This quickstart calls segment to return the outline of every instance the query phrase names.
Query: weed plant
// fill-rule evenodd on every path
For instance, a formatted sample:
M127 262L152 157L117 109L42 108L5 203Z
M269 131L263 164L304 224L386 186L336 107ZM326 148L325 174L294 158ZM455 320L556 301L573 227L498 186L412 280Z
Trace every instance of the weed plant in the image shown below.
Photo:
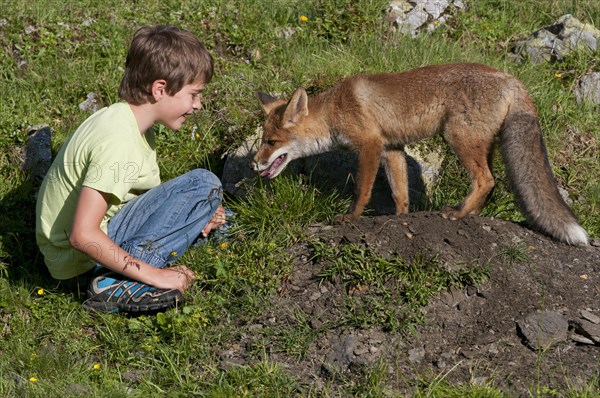
M282 177L268 186L249 187L247 200L228 198L226 204L237 212L237 225L226 242L211 241L186 253L182 260L198 274L198 282L186 294L186 306L162 314L133 317L85 313L75 296L60 291L50 279L35 246L34 215L36 186L19 167L30 126L49 125L53 132L52 149L55 154L71 132L90 115L77 106L93 91L101 107L115 102L128 42L136 27L147 24L176 24L199 35L216 59L215 77L204 93L204 106L178 134L159 127L158 148L162 177L166 180L198 166L222 173L223 155L255 132L263 118L254 92L261 90L285 97L300 85L315 93L327 89L344 77L361 72L398 71L427 64L460 61L483 62L514 74L524 82L537 105L550 159L559 184L568 191L575 213L593 238L600 234L599 132L600 114L597 107L576 105L571 89L580 75L600 69L599 53L581 52L550 64L513 63L508 55L512 41L554 21L566 12L600 28L600 3L592 0L488 0L466 1L469 7L444 27L416 39L390 34L382 16L387 0L228 0L97 1L51 0L1 0L0 25L0 396L10 397L273 396L367 396L396 395L385 386L385 367L376 364L356 380L344 379L317 389L299 384L294 374L272 361L261 339L278 351L301 359L316 335L300 312L287 330L266 330L253 336L256 345L250 365L223 368L220 357L249 330L240 328L263 314L281 281L290 273L291 260L284 249L301 239L311 240L305 233L311 224L328 222L348 204L331 192L321 192L302 179ZM424 304L442 287L481 280L486 273L458 275L442 274L433 259L422 258L420 263L406 264L400 259L382 260L352 246L333 253L321 248L321 254L333 257L322 278L341 278L349 289L367 287L378 293L366 302L348 301L342 322L355 326L374 325L397 332L420 319ZM459 200L467 189L465 175L455 157L448 155L438 187L431 194L430 209ZM503 396L492 386L455 386L433 381L415 386L415 396ZM498 185L484 213L517 221L521 219L497 165ZM598 387L595 379L585 388L566 391L565 396L589 396ZM516 247L506 259L519 261L522 253ZM434 138L425 145L440 145Z

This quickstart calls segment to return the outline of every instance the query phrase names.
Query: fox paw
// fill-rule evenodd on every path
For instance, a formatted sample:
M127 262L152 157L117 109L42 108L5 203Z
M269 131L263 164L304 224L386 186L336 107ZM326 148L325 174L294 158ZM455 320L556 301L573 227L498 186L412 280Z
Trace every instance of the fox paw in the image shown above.
M350 214L340 214L335 217L333 222L337 225L344 224L348 222L354 221L358 218L357 217Z
M462 217L459 210L455 207L450 206L446 206L440 211L441 215L444 219L455 220L457 220Z

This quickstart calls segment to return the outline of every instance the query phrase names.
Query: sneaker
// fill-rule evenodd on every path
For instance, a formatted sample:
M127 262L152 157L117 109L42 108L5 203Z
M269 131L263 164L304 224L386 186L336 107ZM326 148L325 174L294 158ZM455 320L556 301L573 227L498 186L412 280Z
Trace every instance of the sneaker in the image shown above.
M122 275L109 271L93 278L89 284L87 290L87 299L83 304L85 309L113 313L119 312L138 313L163 311L173 307L183 302L183 295L178 289L163 289L157 288L135 281L128 279L124 279Z

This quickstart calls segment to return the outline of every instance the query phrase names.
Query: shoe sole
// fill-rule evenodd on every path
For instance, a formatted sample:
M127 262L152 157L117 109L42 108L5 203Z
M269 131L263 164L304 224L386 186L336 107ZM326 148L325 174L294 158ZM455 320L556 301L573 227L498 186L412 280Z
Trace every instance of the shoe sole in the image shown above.
M161 302L146 304L131 304L119 303L100 301L96 301L92 299L88 299L83 302L82 305L86 310L93 312L120 313L118 312L137 313L141 313L163 311L180 305L184 300L177 298L172 302Z

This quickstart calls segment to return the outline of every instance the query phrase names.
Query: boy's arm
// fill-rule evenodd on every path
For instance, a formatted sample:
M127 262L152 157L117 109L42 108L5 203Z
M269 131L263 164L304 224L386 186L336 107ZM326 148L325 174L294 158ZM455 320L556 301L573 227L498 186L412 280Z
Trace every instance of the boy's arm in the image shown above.
M157 268L131 256L111 240L99 227L109 205L108 195L95 189L84 186L81 191L79 196L73 224L69 240L71 245L108 269L119 273L127 277L158 288L170 289L175 288L183 292L194 279L194 273L185 266L178 266L162 269Z

